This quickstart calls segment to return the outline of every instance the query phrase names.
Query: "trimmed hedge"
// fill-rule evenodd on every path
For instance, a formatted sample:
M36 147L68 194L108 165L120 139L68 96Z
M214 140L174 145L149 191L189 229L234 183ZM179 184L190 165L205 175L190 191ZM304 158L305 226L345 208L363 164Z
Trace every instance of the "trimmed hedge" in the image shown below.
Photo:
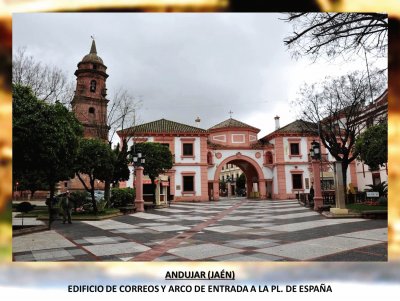
M133 188L113 188L111 191L111 196L110 200L113 208L116 208L125 207L134 203L135 193L135 189Z

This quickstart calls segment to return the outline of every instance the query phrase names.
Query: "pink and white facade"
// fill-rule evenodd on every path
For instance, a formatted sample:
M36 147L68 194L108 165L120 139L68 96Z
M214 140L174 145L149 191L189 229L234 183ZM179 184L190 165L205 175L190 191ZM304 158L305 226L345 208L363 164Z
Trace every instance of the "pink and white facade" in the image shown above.
M142 142L155 142L167 145L174 156L174 164L172 169L168 171L166 175L169 179L169 194L174 196L174 201L198 201L219 200L219 186L222 167L228 164L234 164L242 170L246 177L247 185L247 195L264 199L268 198L281 199L295 198L298 193L309 193L313 180L308 154L313 140L318 138L306 134L300 130L302 121L298 120L279 129L279 120L277 119L277 129L260 140L258 136L259 129L231 118L206 130L163 119L138 126L118 133L121 138L130 137L130 133L136 133L129 140L129 146ZM349 178L355 187L357 182L355 164L351 164L349 170ZM133 176L123 186L133 187ZM325 177L332 173L325 164ZM330 155L326 155L329 161L333 161ZM323 153L328 153L323 149Z
M134 138L130 139L130 144L146 141L167 144L175 159L173 168L165 175L169 177L169 194L173 195L175 201L198 201L219 200L221 174L223 167L232 164L240 168L246 177L247 196L260 198L287 199L295 198L298 193L309 193L314 181L309 152L313 139L318 142L319 138L309 131L311 125L301 120L297 120L283 127L279 126L279 117L275 116L275 123L276 130L262 138L258 137L259 129L234 119L230 118L206 130L163 119L138 126L118 133L121 138L130 137L130 133L135 133ZM387 181L387 168L372 171L361 162L356 160L351 162L347 170L347 188L356 188L360 191L364 190L369 184ZM362 115L355 121L360 127L365 128L370 124L375 124L387 118L387 91L373 103L368 106ZM332 164L335 160L321 143L322 161L320 165L322 185L325 190L334 189L333 183L334 175ZM130 179L125 185L132 187L134 180Z
M161 194L173 196L175 201L206 201L219 199L219 185L222 168L228 164L238 166L246 176L247 196L251 197L280 199L295 198L297 193L308 193L313 182L312 170L308 155L312 140L319 140L301 129L303 121L297 120L281 128L279 124L279 117L275 117L276 130L262 138L258 137L259 129L231 118L212 127L207 130L163 119L151 122L118 132L120 138L129 138L129 146L145 141L166 144L174 156L174 167L166 173L160 181L168 180L168 186L161 185ZM95 42L93 40L90 51L78 64L76 94L71 104L76 117L84 125L85 137L96 137L106 140L108 131L106 123L107 111L106 67L97 53ZM387 180L387 168L372 172L361 162L352 162L348 169L347 181L360 190L370 184ZM387 91L367 108L364 115L359 118L357 124L373 124L380 118L387 118ZM323 181L333 181L333 173L328 163L334 161L323 147L324 160L322 176ZM131 165L131 178L120 186L134 187L133 168ZM73 179L64 187L70 189L80 189L80 182L75 185Z
M205 130L162 119L157 121L138 126L134 128L135 137L128 140L128 147L131 148L134 143L149 142L161 143L168 146L171 152L174 156L174 167L164 175L169 178L168 189L168 194L174 196L174 200L185 201L204 201L208 200L208 192L207 171L208 167L207 160L207 131ZM134 187L133 176L133 167L130 165L131 178L125 183L120 186ZM120 138L129 137L129 133L130 129L118 132Z
M388 91L386 91L366 107L366 109L363 114L359 116L359 118L355 121L360 125L361 131L362 131L372 125L375 125L385 121L387 122L388 112ZM366 186L372 184L377 184L388 181L388 170L387 165L376 170L370 170L369 166L360 161L356 161L356 176L358 180L358 189L361 191L370 187Z

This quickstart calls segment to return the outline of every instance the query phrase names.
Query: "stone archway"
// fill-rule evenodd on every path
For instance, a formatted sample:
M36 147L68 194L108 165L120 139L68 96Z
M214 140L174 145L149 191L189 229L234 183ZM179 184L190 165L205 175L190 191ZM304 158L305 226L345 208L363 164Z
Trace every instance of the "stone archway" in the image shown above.
M244 173L246 177L247 185L247 196L253 191L253 183L258 183L258 187L260 196L260 199L266 199L266 182L261 168L257 162L251 158L238 153L236 155L225 158L218 166L216 170L214 175L213 186L213 198L215 201L219 200L219 177L223 166L229 163L233 164L239 167Z

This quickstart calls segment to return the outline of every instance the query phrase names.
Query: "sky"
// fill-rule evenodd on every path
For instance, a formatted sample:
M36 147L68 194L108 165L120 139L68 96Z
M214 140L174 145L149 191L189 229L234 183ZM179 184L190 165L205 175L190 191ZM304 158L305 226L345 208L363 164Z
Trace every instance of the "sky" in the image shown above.
M232 110L232 117L260 129L259 138L275 130L274 116L280 116L280 125L284 126L299 117L293 104L302 85L320 81L329 75L338 76L356 69L366 70L364 55L354 58L353 63L333 62L322 59L313 64L307 57L294 60L282 41L293 32L291 25L282 20L285 16L281 14L262 13L252 14L218 13L152 14L124 13L36 13L36 14L13 14L13 51L25 46L27 53L45 64L56 65L70 75L70 80L75 80L74 74L78 63L90 50L92 35L95 39L98 54L103 60L109 75L107 80L108 98L112 99L113 94L120 88L126 89L142 103L137 115L142 122L149 122L163 118L195 126L195 118L200 117L200 127L206 129L229 118Z

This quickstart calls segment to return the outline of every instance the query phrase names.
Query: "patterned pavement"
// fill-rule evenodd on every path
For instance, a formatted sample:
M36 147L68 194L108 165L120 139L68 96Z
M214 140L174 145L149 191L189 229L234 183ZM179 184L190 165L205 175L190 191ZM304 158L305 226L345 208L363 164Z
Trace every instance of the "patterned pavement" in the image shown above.
M20 236L13 238L13 261L230 261L243 262L266 261L387 261L387 221L355 218L339 219L328 219L315 212L301 206L295 200L279 201L266 201L242 199L232 199L217 202L197 203L182 203L172 204L170 208L161 209L121 216L107 220L74 222L70 225L57 222L53 224L53 230Z

